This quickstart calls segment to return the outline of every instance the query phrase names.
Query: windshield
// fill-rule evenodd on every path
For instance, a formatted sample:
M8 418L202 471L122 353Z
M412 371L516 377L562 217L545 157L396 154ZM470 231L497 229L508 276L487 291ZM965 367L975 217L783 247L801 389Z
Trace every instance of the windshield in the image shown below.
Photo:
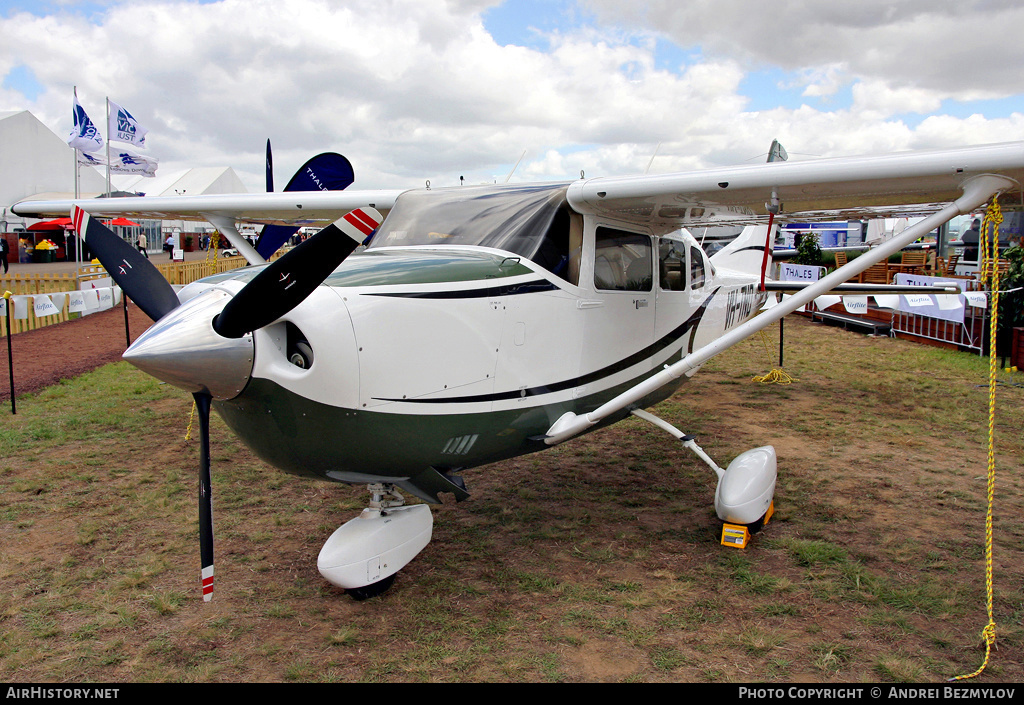
M552 271L564 264L569 248L568 208L565 198L567 184L546 185L465 187L441 190L418 190L402 194L369 246L369 250L391 246L466 245L491 247L521 255Z

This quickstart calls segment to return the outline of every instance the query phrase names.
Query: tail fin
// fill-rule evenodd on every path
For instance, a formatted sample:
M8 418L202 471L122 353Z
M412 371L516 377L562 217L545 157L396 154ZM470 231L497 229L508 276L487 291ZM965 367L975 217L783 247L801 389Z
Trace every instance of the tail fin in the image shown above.
M777 226L773 226L771 237L766 238L767 225L745 226L741 233L731 242L718 252L711 256L710 260L716 269L726 269L760 276L763 267L770 267L772 262L772 251L777 230ZM767 259L765 255L765 249L767 243L768 248Z
M777 226L772 227L771 237L766 237L767 226L748 226L727 246L710 258L716 268L722 268L760 276L771 267L774 241L777 233ZM771 144L767 158L767 163L788 161L789 154L776 138Z

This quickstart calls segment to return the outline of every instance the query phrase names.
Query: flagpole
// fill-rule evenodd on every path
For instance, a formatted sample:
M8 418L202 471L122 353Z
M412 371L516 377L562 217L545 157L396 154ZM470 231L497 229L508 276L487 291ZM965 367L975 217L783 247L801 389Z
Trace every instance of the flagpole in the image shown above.
M106 159L107 163L106 167L107 185L107 198L110 198L111 194L111 180L110 157L110 123L109 119L110 115L110 110L109 97L106 97L106 111L107 131L108 133L106 143Z
M80 197L80 166L78 156L78 148L73 146L74 170L74 178L75 200L77 201ZM81 234L76 232L75 240L76 244L76 263L80 268L81 264L81 257L82 253L81 246ZM74 88L74 96L76 105L78 104L77 93L77 85Z
M9 372L9 380L11 399L11 410L12 414L16 414L16 409L13 368L13 356L11 344L11 308L13 303L13 299L10 291L5 291L3 297L6 301L5 311L6 319L6 325Z
M75 200L79 198L80 189L79 184L79 169L77 153L77 147L72 147L73 151L74 165L75 170L74 173L74 182ZM77 105L77 86L73 88L75 102Z

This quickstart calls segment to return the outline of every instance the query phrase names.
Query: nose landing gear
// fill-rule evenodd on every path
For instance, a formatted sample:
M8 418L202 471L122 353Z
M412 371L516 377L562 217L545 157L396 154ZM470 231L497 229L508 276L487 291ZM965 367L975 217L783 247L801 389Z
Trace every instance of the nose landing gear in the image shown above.
M432 516L428 504L406 506L404 497L389 483L374 483L367 486L371 494L369 506L358 516L337 529L325 543L318 557L317 566L322 576L333 585L343 588L353 599L362 600L381 594L393 583L396 573L407 564L429 543L432 533Z

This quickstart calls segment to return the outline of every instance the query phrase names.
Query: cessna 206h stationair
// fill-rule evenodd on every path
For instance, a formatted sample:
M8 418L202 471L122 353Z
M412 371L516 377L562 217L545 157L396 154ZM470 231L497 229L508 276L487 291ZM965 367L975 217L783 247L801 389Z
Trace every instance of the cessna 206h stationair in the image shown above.
M21 203L14 210L26 217L72 211L80 231L123 290L156 322L125 354L127 361L195 395L201 418L200 521L204 598L212 592L213 555L209 489L208 418L211 400L229 427L263 459L287 472L370 487L371 507L336 531L322 549L317 565L326 579L360 598L382 591L430 539L432 521L428 504L406 505L399 489L433 503L441 492L468 497L459 471L542 449L634 414L660 425L701 455L720 475L715 507L723 521L756 526L769 510L775 485L775 452L770 445L746 452L722 471L685 434L642 410L668 397L708 359L859 273L959 214L969 213L1003 192L1018 199L1024 177L1024 142L953 150L743 166L663 175L581 179L576 182L388 191L286 193ZM925 215L920 223L758 316L763 303L781 285L765 280L776 222L884 216L897 213ZM151 264L88 214L204 219L217 225L253 266L197 281L176 294ZM270 265L237 235L235 220L283 224L333 223ZM687 228L746 223L738 239L709 259ZM376 229L365 252L347 256Z

